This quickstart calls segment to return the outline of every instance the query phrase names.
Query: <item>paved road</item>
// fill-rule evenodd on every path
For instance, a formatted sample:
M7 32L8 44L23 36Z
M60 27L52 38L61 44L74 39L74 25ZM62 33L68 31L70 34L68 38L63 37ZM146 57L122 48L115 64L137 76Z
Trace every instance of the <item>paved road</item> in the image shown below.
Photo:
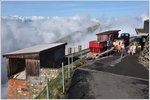
M140 99L149 98L149 80L148 82L149 77L149 73L142 65L137 62L137 55L131 56L127 56L121 59L120 58L120 54L116 54L116 55L108 57L109 58L99 59L95 61L89 61L89 62L78 69L76 70L73 76L71 86L69 90L69 93L68 98L75 99L83 98L102 99L128 99Z
M103 71L116 74L129 76L136 77L140 78L149 79L149 71L144 68L146 67L142 67L144 66L138 63L138 59L137 56L139 55L128 55L125 57L121 59L120 60L120 55L115 55L115 56L103 59L97 60L91 63L87 63L87 64L81 67L82 68L84 68L85 70L85 68L94 70Z

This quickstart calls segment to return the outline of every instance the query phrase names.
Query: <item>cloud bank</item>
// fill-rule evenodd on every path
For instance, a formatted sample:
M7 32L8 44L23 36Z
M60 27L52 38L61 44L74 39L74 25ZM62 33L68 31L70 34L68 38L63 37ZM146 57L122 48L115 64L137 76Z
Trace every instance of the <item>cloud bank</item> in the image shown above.
M81 44L87 47L88 43L88 41L92 40L96 40L96 33L108 30L115 29L119 30L120 28L121 32L126 32L131 33L131 36L136 35L135 30L135 28L139 28L143 27L143 20L147 18L148 15L144 14L139 17L129 18L103 18L105 17L99 18L94 18L90 16L81 16L75 15L77 16L64 17L60 17L56 16L52 17L34 16L29 17L15 16L3 16L1 21L2 23L2 54L20 49L32 46L38 44L57 42L66 40L66 42L73 43L75 44L73 45ZM2 91L7 89L7 85L7 73L6 69L5 60L6 59L2 58ZM6 93L3 93L2 96L4 98L6 97Z

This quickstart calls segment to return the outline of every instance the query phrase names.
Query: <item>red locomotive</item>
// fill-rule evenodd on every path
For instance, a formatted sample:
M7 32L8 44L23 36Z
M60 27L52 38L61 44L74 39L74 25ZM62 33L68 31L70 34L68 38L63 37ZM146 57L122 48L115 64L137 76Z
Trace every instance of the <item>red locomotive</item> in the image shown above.
M129 45L130 34L128 33L122 33L120 37L114 40L114 46L116 51L121 51L121 50Z
M119 33L117 33L121 30L110 30L112 31L108 31L96 34L97 36L97 41L90 41L89 43L90 53L87 55L91 57L92 56L94 57L95 56L102 53L103 52L112 48L113 47L119 46L118 45L117 43L118 41L120 46L121 42L125 47L129 45L130 34L128 33L122 33L120 37L118 38Z
M130 34L128 33L122 33L120 37L122 39L123 39L125 46L125 47L129 45Z
M112 31L107 31L100 33L96 34L97 36L97 41L90 41L89 43L90 53L87 55L91 57L92 56L93 57L107 50L107 49L111 49L109 48L113 47L113 43L114 39L117 39L119 34L118 32L121 30L110 30Z

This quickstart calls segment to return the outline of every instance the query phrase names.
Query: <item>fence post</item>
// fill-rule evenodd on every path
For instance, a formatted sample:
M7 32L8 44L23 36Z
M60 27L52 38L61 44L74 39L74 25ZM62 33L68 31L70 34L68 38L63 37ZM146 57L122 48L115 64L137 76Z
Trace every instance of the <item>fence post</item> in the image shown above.
M50 95L49 86L49 81L50 80L46 79L46 89L47 99L50 99Z
M75 52L72 52L72 60L71 58L72 62L71 60L72 71L73 69L73 53Z
M62 61L62 80L63 90L63 94L64 92L64 65Z
M68 78L70 78L70 58L68 54Z
M81 56L80 58L82 59L82 45L81 46L80 54L81 52L80 56Z

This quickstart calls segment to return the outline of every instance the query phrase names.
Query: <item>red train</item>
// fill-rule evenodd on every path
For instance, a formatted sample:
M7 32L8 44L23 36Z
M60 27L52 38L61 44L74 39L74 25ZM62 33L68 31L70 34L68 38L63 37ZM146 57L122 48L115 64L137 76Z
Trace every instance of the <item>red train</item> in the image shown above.
M113 45L115 41L117 41L121 39L126 47L127 46L129 45L129 41L130 35L129 33L122 33L120 37L118 37L119 33L120 30L110 30L112 31L108 31L96 34L97 36L97 41L90 41L89 43L90 53L95 54L99 54L111 48L112 47L114 47L114 45Z

